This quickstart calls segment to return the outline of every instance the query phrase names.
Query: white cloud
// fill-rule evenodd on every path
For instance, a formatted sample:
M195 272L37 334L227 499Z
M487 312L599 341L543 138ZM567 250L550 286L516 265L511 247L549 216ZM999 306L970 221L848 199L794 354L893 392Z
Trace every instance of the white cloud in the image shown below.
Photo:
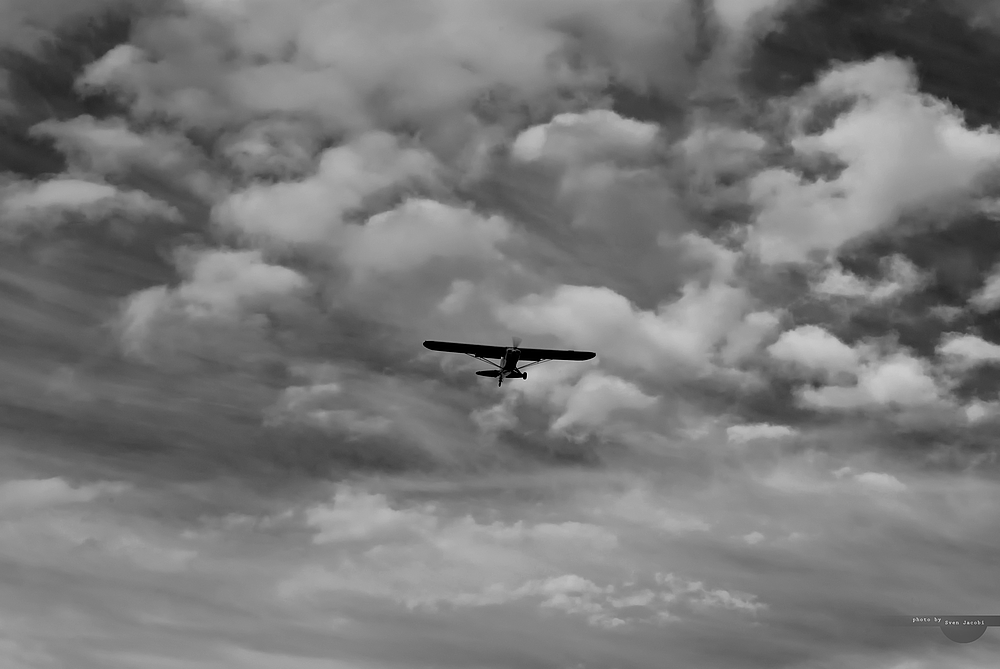
M362 226L348 228L341 252L345 263L360 275L404 273L432 261L441 261L448 258L463 257L483 262L502 257L495 246L509 237L511 233L510 225L500 216L485 218L470 209L454 207L428 199L409 199L393 210L375 215Z
M750 545L755 545L761 542L766 538L761 532L755 531L745 535L742 537L745 542Z
M1000 303L1000 264L993 269L990 275L986 279L984 285L970 298L969 303L977 310L985 313L994 310Z
M84 73L82 86L114 89L131 101L135 115L164 114L192 126L213 128L254 117L294 112L316 116L334 132L365 130L376 123L434 125L450 118L490 92L500 97L503 111L522 103L560 110L559 89L589 92L595 98L612 73L623 81L675 90L686 84L689 15L685 3L630 0L624 9L595 0L513 1L499 4L485 0L449 0L418 6L403 2L384 7L319 4L312 0L246 2L228 6L225 11L194 5L183 15L134 36L139 48L113 50Z
M744 443L750 441L761 439L773 440L793 436L797 434L797 430L788 426L763 423L753 424L736 425L728 427L726 431L728 439L731 443Z
M221 141L220 153L241 176L246 179L265 178L287 180L302 179L316 168L316 154L320 153L321 137L314 124L302 119L296 120L285 118L266 118L248 124L230 134Z
M569 167L600 161L628 161L648 157L659 132L658 125L625 118L612 111L600 109L579 113L566 113L557 115L549 122L526 129L514 141L511 151L516 159L524 161L549 161Z
M426 510L397 510L391 507L384 495L361 492L342 487L335 494L331 503L312 506L305 511L305 523L316 531L313 537L314 543L320 544L377 538L387 533L432 532L437 526L437 519Z
M794 171L776 167L762 172L751 181L751 197L760 209L748 245L766 262L804 262L810 252L831 252L853 238L891 226L901 214L973 194L979 179L1000 160L1000 136L991 131L966 129L962 117L946 104L919 93L913 66L897 59L881 57L865 63L841 65L824 75L807 98L806 106L829 99L854 99L854 108L840 116L831 127L816 135L797 135L792 146L803 156L832 154L847 165L838 177L808 182Z
M958 362L964 366L973 366L1000 362L1000 345L989 342L976 335L963 335L956 333L949 333L943 337L937 348L937 353Z
M121 336L126 350L137 355L146 355L162 346L185 348L206 344L206 328L237 326L227 345L236 348L239 337L263 326L262 321L247 325L246 319L267 309L288 307L287 300L302 293L310 284L303 275L285 267L266 263L259 251L212 250L183 252L177 256L185 280L177 287L158 286L135 294L126 301L121 317Z
M742 289L715 282L706 287L692 282L684 287L678 300L661 305L656 311L637 310L625 297L605 287L563 285L546 294L529 295L511 304L499 305L495 313L498 320L523 333L535 335L552 334L573 347L596 351L603 361L643 370L668 370L679 375L702 369L708 363L714 348L741 319L746 296Z
M720 608L746 612L752 614L768 608L766 604L756 601L756 596L740 593L734 593L721 589L709 589L701 581L688 581L671 573L656 573L656 579L657 583L669 589L669 597L674 598L682 597L696 606L706 608Z
M964 412L967 422L971 424L976 424L993 418L1000 415L1000 401L991 401L987 402L977 399L972 401L964 408Z
M180 214L175 208L141 191L124 191L108 184L67 177L61 177L38 183L22 182L7 186L0 194L0 212L4 219L4 227L10 232L21 232L29 228L50 229L73 220L79 220L90 223L123 221L130 224L145 219L156 219L173 223L180 222Z
M852 386L828 386L817 389L808 388L799 391L799 398L807 405L822 409L856 409L868 407L885 407L889 406L916 407L935 405L943 400L944 395L927 362L904 352L900 352L865 364L857 373L858 383Z
M874 302L882 302L911 293L920 286L922 279L918 269L904 257L895 255L883 263L886 275L884 279L876 282L865 280L847 272L840 265L834 265L825 272L822 279L813 289L817 294L839 297L859 298Z
M151 170L185 185L195 193L207 198L213 198L220 192L221 180L207 172L206 162L186 137L154 129L146 129L141 134L133 131L123 119L96 119L88 114L67 120L48 120L38 124L31 129L32 134L52 139L57 149L66 156L69 172L77 172L117 178L127 177L136 170Z
M857 370L860 360L857 352L821 327L814 325L805 325L783 333L774 344L770 345L767 350L772 357L779 361L797 364L811 370L821 370L831 374L852 373Z
M441 166L433 156L422 149L404 145L395 136L382 132L371 132L326 151L321 157L315 174L303 180L255 185L234 194L217 207L213 215L217 223L224 228L240 232L249 238L265 244L287 244L306 247L317 244L334 245L341 243L346 232L344 217L351 211L363 207L367 198L382 193L420 185L428 186L436 184L441 175Z
M565 400L565 411L551 424L551 429L556 432L565 431L575 427L596 428L607 421L614 412L621 410L641 410L650 408L657 403L657 399L642 392L636 385L622 379L597 372L587 373L569 392L569 396Z
M412 606L433 606L449 602L477 602L488 589L510 591L529 580L543 579L560 565L575 564L579 566L599 562L618 547L617 535L601 527L584 522L481 522L470 516L444 515L435 504L394 508L386 496L340 486L332 502L315 505L305 510L306 523L315 531L314 540L331 551L323 567L308 565L283 583L280 589L286 597L309 597L332 591L379 597Z

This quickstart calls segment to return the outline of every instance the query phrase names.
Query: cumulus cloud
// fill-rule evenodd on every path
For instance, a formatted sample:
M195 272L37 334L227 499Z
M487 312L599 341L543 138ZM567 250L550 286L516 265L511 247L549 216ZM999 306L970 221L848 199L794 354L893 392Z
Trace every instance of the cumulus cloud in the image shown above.
M821 327L814 325L806 325L782 333L776 342L770 345L766 351L776 360L801 366L807 369L823 371L831 375L842 373L852 373L857 370L860 360L858 353Z
M186 14L136 35L135 45L110 52L82 77L87 86L115 90L129 100L136 115L167 114L194 126L213 127L255 115L295 111L314 115L333 129L365 129L375 123L430 123L470 105L488 91L501 91L516 101L537 102L560 88L594 90L614 75L642 86L657 85L671 92L685 84L684 27L689 21L684 3L633 0L628 11L611 10L600 2L571 3L560 0L538 3L515 2L508 4L446 2L417 7L401 3L390 15L372 8L361 11L303 0L291 3L251 2L226 7L192 4ZM576 54L585 54L582 62L572 60Z
M565 412L553 422L551 429L558 432L579 425L597 426L605 422L611 413L617 410L628 409L638 410L650 408L656 404L656 398L646 395L635 385L621 379L599 374L588 374L574 387L571 395L567 398Z
M308 566L281 586L288 597L312 596L333 590L383 597L414 607L467 600L496 583L512 588L549 570L576 551L587 551L588 561L617 548L617 536L597 526L581 522L535 523L481 522L470 516L449 517L440 515L433 505L394 509L384 495L343 488L336 493L331 503L312 506L304 512L307 525L314 530L314 542L337 547L360 541L355 558L348 554L329 567ZM385 574L392 574L391 582L386 582Z
M35 125L31 130L32 135L51 139L57 148L66 158L70 171L98 175L104 178L124 179L135 172L144 170L180 184L202 197L211 199L220 192L221 180L210 172L206 160L187 138L164 130L148 129L141 133L135 131L122 119L98 119L88 114L66 120L48 120Z
M92 224L107 223L130 226L124 232L133 233L132 227L141 224L143 218L174 223L180 222L180 214L175 208L151 196L144 191L119 189L109 184L74 178L57 178L39 183L20 182L8 185L0 195L0 208L8 234L22 234L35 230L49 232L59 226L79 222Z
M747 299L742 289L715 281L706 287L696 283L685 285L678 299L663 304L655 311L639 310L623 296L605 287L563 285L547 294L528 295L511 304L498 305L497 317L525 334L554 335L573 347L599 351L603 359L633 369L673 369L676 374L696 372L709 362L715 347L741 318Z
M883 56L867 62L841 65L826 73L795 109L803 116L822 101L850 100L850 110L836 118L831 126L817 133L795 132L791 147L805 158L829 154L845 165L838 176L809 181L794 171L782 168L766 169L751 179L751 198L759 209L748 244L764 262L803 262L812 252L827 253L838 250L845 242L892 226L901 215L925 207L939 205L976 193L980 179L995 167L1000 156L1000 136L989 130L970 130L951 106L918 92L916 75L911 63Z
M938 354L956 361L965 366L973 366L1000 362L1000 345L989 342L976 335L964 335L956 333L950 333L943 338L937 349Z
M352 211L361 209L368 198L391 189L402 189L411 186L432 184L441 169L434 157L420 148L405 146L395 136L382 132L371 132L363 135L349 143L329 149L320 158L316 173L300 181L253 185L232 195L215 209L214 216L220 228L236 231L250 239L266 243L301 246L335 244L346 232L344 217Z
M298 272L282 266L267 264L259 251L210 250L181 253L178 257L185 280L176 287L160 286L148 289L130 297L122 312L120 322L122 342L126 350L142 357L186 352L208 344L204 337L215 338L215 346L235 346L238 340L266 328L265 311L287 306L286 299L301 294L310 287L308 280ZM226 335L234 338L220 342L219 337Z
M658 125L625 118L610 110L591 110L583 113L566 113L557 115L549 122L526 129L514 140L511 150L517 160L553 162L565 166L573 166L600 161L623 162L648 157L658 134Z
M851 298L858 298L872 302L879 303L909 294L920 287L922 279L918 269L904 257L895 255L882 263L885 269L884 279L875 282L863 279L846 271L840 266L834 265L823 274L822 279L813 287L816 293L825 296Z
M511 233L510 225L500 217L484 218L472 210L453 207L432 200L410 199L395 209L372 216L363 226L350 228L347 232L342 253L344 262L359 275L404 273L426 263L454 257L464 257L481 263L501 257L496 245L508 238Z
M878 407L894 406L907 407L932 406L943 400L944 392L932 374L928 362L901 352L863 365L857 373L857 384L848 386L827 386L817 389L807 388L800 391L799 397L807 405L822 409L853 409L873 406Z
M735 443L742 443L762 439L778 439L795 435L797 431L788 426L762 423L756 424L733 425L727 428L726 432L729 441Z
M889 350L872 342L859 342L853 347L847 345L821 327L809 325L785 332L767 349L772 358L789 366L791 376L803 380L803 371L822 374L819 385L799 387L798 398L804 405L823 410L844 410L881 407L920 407L941 406L948 401L949 386L928 360L917 357L905 349Z
M658 398L644 392L638 385L597 370L576 370L566 367L560 369L554 365L547 369L532 370L529 381L512 389L516 397L522 397L532 404L547 404L552 416L549 432L579 437L608 428L615 416L649 410L657 404ZM516 424L516 403L504 402L492 408L489 414L480 414L479 420L497 426Z
M984 313L992 311L1000 304L1000 266L994 268L994 271L986 278L984 284L971 296L969 302L972 307L979 311Z

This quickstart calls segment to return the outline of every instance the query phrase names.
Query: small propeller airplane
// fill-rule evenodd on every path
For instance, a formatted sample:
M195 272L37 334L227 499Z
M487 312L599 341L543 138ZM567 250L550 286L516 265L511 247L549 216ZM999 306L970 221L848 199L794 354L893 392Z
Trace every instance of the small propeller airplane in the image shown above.
M464 343L433 341L424 341L423 346L429 350L465 354L494 366L497 369L477 371L476 375L498 379L498 387L502 386L503 378L516 378L527 380L527 375L522 369L549 361L585 361L595 357L597 353L586 351L565 350L534 348L520 348L521 337L513 337L511 347ZM519 363L525 361L530 363L519 368ZM499 365L490 359L500 359Z

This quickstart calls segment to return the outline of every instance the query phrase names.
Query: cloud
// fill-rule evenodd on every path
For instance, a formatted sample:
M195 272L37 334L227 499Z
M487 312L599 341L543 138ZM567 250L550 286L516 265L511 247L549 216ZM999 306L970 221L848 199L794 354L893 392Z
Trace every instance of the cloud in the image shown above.
M385 598L411 606L434 606L444 602L465 602L494 583L509 586L547 571L556 563L581 550L588 552L587 562L616 549L618 543L615 535L594 525L579 522L529 523L481 522L470 516L441 516L433 504L399 509L391 507L386 496L341 488L330 504L315 505L305 511L306 524L314 529L313 541L345 550L348 542L362 542L334 564L307 566L280 586L287 597L315 596L326 591L341 591Z
M970 305L980 312L989 312L996 308L1000 303L1000 267L996 267L990 275L986 277L985 281L981 288L972 295L969 300Z
M434 157L422 149L403 145L399 139L385 132L371 132L363 135L346 144L329 149L320 158L316 173L303 180L253 185L232 195L215 209L213 217L221 228L238 232L247 238L261 243L308 247L312 245L336 245L347 232L344 216L365 206L366 199L376 195L413 186L433 184L439 175L440 167Z
M137 115L148 116L157 111L196 127L217 127L235 119L292 112L312 114L335 130L362 130L376 123L416 122L428 125L467 107L488 91L499 91L516 101L537 102L561 88L593 90L615 75L638 86L658 86L672 92L685 83L683 26L688 22L684 4L633 0L628 11L611 11L601 2L572 3L559 0L537 3L515 2L501 7L486 2L444 2L420 8L402 4L389 14L371 8L358 13L336 5L320 6L309 0L288 3L250 2L226 7L191 4L186 14L136 34L134 45L110 53L91 67L82 80L89 86L115 90L128 99ZM572 61L576 54L586 54L581 63Z
M60 477L43 479L8 480L0 484L0 513L21 510L31 510L61 505L86 503L107 495L112 495L123 492L129 487L125 484L106 482L82 485L77 487L72 486Z
M59 226L79 222L94 224L100 223L127 224L126 235L144 218L174 223L180 222L180 214L175 208L139 190L124 191L108 184L73 178L57 178L39 183L20 182L8 185L0 195L0 210L3 214L8 235L39 230L49 232Z
M558 432L577 425L597 426L604 422L613 411L624 409L640 410L650 408L656 404L656 398L644 394L638 387L621 379L597 374L588 374L574 387L571 396L567 399L565 412L552 423L552 430Z
M723 364L735 366L757 353L760 346L775 332L779 329L781 322L780 314L768 312L753 312L746 315L741 323L732 328L727 334L720 356Z
M309 386L291 386L285 389L277 405L272 408L264 422L275 425L295 424L312 426L328 434L344 434L353 438L386 435L391 435L396 427L392 420L382 415L350 406L350 397L346 397L341 386L336 383L322 383Z
M583 113L567 113L556 115L550 122L525 129L513 142L511 151L514 158L524 161L545 161L563 165L568 167L597 162L625 162L648 157L658 134L658 125L625 118L610 110L591 110Z
M806 325L784 332L767 350L770 355L777 360L802 366L807 369L823 371L831 375L842 373L852 373L856 371L860 361L858 353L822 328L815 325Z
M727 428L726 432L729 441L735 443L743 443L760 439L779 439L785 437L794 436L797 432L792 428L782 425L760 424L745 424L743 425L734 425Z
M677 299L663 304L654 311L636 309L625 297L605 287L563 285L546 294L529 295L509 304L498 306L497 318L528 335L555 335L572 347L597 351L604 361L634 369L672 369L671 374L691 374L708 363L715 345L721 341L729 329L742 318L746 297L741 289L717 281L704 287L696 283L687 284Z
M667 586L670 590L669 597L675 598L684 595L688 596L696 607L716 607L753 613L767 608L766 604L754 601L756 596L734 593L721 589L709 589L701 582L688 582L672 573L656 573L656 580L659 584Z
M553 366L547 369L532 370L529 381L514 387L512 391L532 404L546 403L553 417L549 429L552 434L582 437L594 432L603 432L612 427L616 417L634 412L641 413L657 405L658 398L648 394L635 384L597 370L583 370L566 367L559 369ZM515 404L508 402L494 406L488 425L516 425ZM481 414L481 420L486 420L486 416Z
M877 490L882 490L891 492L905 490L906 486L895 477L889 474L874 472L865 472L855 476L856 480L866 486L872 487Z
M432 200L410 199L395 209L372 216L363 226L350 228L343 250L344 262L353 270L361 275L405 273L426 263L456 257L465 257L476 261L485 262L502 257L494 246L510 237L511 226L500 217L483 218L472 210L453 207Z
M880 407L944 407L948 402L949 386L939 370L934 369L930 362L904 349L896 349L870 341L861 341L851 348L822 328L814 325L807 325L785 332L767 349L772 358L791 367L785 371L791 377L803 381L810 377L802 372L822 373L820 385L802 386L797 391L797 397L803 405L821 410L849 410Z
M43 0L39 2L26 2L19 0L13 0L4 4L3 11L5 20L0 35L0 42L5 48L34 54L44 45L54 39L59 31L76 26L89 18L107 13L129 9L140 10L156 4L142 0L83 0L73 3L65 3L60 0Z
M1000 136L989 130L970 130L951 106L920 93L913 65L894 58L880 57L867 62L845 64L828 71L794 109L803 117L824 101L845 100L852 103L850 109L817 134L793 130L792 148L803 157L831 156L845 165L838 176L809 181L794 171L783 168L766 169L751 179L751 199L759 209L748 245L765 262L804 262L811 252L831 253L852 239L890 227L904 214L974 196L980 180L995 167L1000 156Z
M927 363L904 352L865 364L859 371L857 384L850 386L828 386L817 389L806 388L800 391L799 396L804 404L821 409L854 409L872 406L895 406L908 407L931 406L943 401L944 394Z
M160 286L144 290L130 297L122 312L120 321L122 344L128 352L145 358L188 353L202 347L235 347L238 341L252 341L267 325L263 313L288 306L288 299L302 294L309 286L308 279L294 270L265 262L259 251L197 250L179 254L178 258L185 280L175 287Z
M814 286L814 291L818 294L832 297L857 298L876 303L883 302L909 294L921 286L922 278L917 268L904 257L895 255L882 263L885 268L885 278L877 282L868 281L845 271L842 267L834 265L824 274L822 280Z
M150 129L138 134L122 119L99 119L85 114L69 120L47 120L36 125L30 130L33 136L51 139L59 151L66 157L69 171L99 175L104 178L125 179L135 172L143 170L157 174L182 185L201 197L214 198L219 191L221 179L211 173L205 159L191 142L182 136L158 129Z
M994 344L974 335L964 335L957 333L950 333L943 338L937 349L938 354L957 361L964 366L972 367L978 365L994 363L1000 361L1000 345Z

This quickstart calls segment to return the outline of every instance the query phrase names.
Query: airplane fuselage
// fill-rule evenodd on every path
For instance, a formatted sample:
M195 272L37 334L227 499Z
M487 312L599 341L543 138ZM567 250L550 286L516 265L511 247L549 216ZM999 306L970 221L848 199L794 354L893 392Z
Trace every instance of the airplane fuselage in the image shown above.
M520 350L515 348L507 348L503 358L501 367L505 374L513 372L517 373L517 367L520 357Z
M502 383L504 378L526 378L525 374L517 369L521 354L521 352L518 348L508 347L505 352L501 362L499 373L497 374L499 387Z

